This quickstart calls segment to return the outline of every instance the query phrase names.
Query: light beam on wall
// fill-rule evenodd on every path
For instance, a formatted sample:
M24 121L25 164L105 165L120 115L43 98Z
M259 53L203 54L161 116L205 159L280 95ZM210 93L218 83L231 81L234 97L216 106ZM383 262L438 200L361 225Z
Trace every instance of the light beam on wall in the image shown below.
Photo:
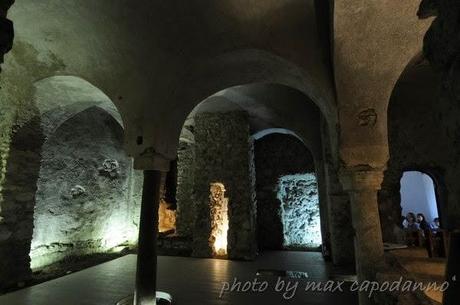
M159 232L166 232L175 231L176 227L176 211L175 211L168 209L168 203L164 201L162 201L161 200L158 215L159 213Z
M212 247L213 257L223 257L227 255L227 236L229 227L228 210L228 198L225 198L225 186L221 183L211 183L210 188L210 206L211 226L211 230L210 243Z

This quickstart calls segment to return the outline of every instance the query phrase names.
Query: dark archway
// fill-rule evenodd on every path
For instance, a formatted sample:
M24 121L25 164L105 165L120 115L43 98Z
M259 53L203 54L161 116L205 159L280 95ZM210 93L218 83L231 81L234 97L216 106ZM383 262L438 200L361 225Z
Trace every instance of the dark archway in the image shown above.
M417 55L408 65L395 86L388 109L388 131L390 156L379 196L379 206L381 218L383 237L385 242L403 242L401 227L401 208L400 181L405 171L418 171L428 174L434 181L437 187L436 191L441 221L447 228L449 220L448 211L452 205L457 205L454 198L458 198L458 179L454 178L460 165L458 157L459 152L454 144L454 135L458 134L457 119L460 114L460 108L450 103L441 97L442 83L440 77L424 59L421 55Z
M255 140L256 191L257 207L257 227L258 245L260 250L277 250L293 248L309 248L318 247L321 243L320 216L317 181L316 181L314 160L312 154L298 138L293 135L274 133Z

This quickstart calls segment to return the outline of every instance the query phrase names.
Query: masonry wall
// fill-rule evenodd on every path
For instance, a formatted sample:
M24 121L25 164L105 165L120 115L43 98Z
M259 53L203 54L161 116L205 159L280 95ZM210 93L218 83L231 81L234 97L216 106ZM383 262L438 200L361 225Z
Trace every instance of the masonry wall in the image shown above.
M255 237L256 223L256 208L254 186L253 144L249 132L248 118L245 112L236 111L223 113L201 113L195 116L195 156L194 197L196 212L196 219L193 232L193 256L211 257L211 246L209 242L211 229L210 212L210 184L215 182L222 183L226 189L225 196L229 201L228 257L232 259L254 259L257 247Z
M318 192L318 186L316 176L312 173L302 173L298 174L284 176L279 179L277 190L277 197L281 203L281 218L283 225L283 233L284 237L283 242L284 247L289 249L294 248L302 249L309 248L318 248L322 243L320 212Z

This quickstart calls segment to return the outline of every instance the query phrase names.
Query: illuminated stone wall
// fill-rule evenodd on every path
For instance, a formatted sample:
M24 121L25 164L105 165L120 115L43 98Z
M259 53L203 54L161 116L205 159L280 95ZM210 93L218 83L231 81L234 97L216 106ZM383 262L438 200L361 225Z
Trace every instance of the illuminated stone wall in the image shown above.
M280 199L278 198L279 182L282 177L302 173L313 173L315 169L312 155L302 142L292 135L278 134L271 134L255 141L256 187L257 197L257 214L258 242L260 250L267 249L276 250L283 249L285 244L284 225L282 217L282 207ZM316 191L313 195L318 199Z
M163 200L160 203L158 214L159 214L159 232L163 233L175 231L176 227L176 211L171 209L169 209L169 204Z
M104 252L122 244L134 244L137 237L137 205L130 197L132 184L137 183L132 180L140 175L133 176L132 163L122 150L123 129L107 112L95 107L82 112L65 122L45 142L42 149L42 158L35 198L33 237L30 256L32 268L39 268L71 255L80 255L97 252Z
M253 259L256 254L255 226L256 222L256 214L254 184L253 143L250 137L247 113L238 111L221 113L201 113L195 116L195 147L194 196L196 216L193 234L193 256L212 257L212 245L210 241L211 231L210 183L222 183L226 188L225 196L228 200L229 218L228 245L228 257L232 259Z
M124 242L135 243L137 239L137 230L142 190L142 172L132 170L132 162L122 151L123 130L117 121L110 115L99 108L90 108L68 120L56 130L57 124L64 113L60 111L34 118L5 132L2 139L2 171L0 237L0 289L14 286L29 279L31 275L31 267L40 267L72 255L79 255L96 252L106 252L112 247Z
M284 247L289 248L314 248L320 246L322 242L319 203L317 182L316 175L309 173L304 174L300 174L284 176L279 179L278 188L278 198L281 203L281 220L283 225Z

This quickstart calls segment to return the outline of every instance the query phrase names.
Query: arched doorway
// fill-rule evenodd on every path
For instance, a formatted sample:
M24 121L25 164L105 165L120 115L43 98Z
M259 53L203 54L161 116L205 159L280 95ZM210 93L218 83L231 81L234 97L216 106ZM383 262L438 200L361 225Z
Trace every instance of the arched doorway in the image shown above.
M176 237L183 237L189 240L192 255L208 257L215 256L213 242L223 240L212 235L214 230L226 231L228 258L254 259L259 249L318 249L322 242L321 238L323 230L318 228L325 222L320 221L318 179L322 169L315 169L314 160L321 159L322 152L320 126L321 111L304 94L291 88L274 84L253 84L229 88L211 96L195 107L185 121L179 140L177 171L177 204ZM254 163L254 143L273 135L288 139L285 143L269 144L270 148L279 147L272 155L265 148L261 155L269 156L275 163L282 158L285 169L270 165L258 167ZM265 210L272 214L269 218L278 218L266 226L278 227L277 245L257 247L258 218L263 219L258 213ZM264 195L256 194L257 176L268 168L275 168L279 171L262 188L269 186L269 201L274 202L276 207L272 210L258 208L256 202L265 202ZM219 230L213 215L222 215L212 210L224 202L228 203L228 221L228 230ZM309 122L287 119L286 112L292 112L291 108L296 109L295 114ZM322 197L324 209L321 213L322 217L327 217L326 197ZM266 241L275 239L275 235L267 233ZM224 189L218 193L215 197L210 190ZM296 159L295 164L289 165L290 159Z
M454 105L443 99L440 94L443 89L442 80L438 74L420 53L411 60L395 85L388 107L388 136L390 156L379 196L379 207L384 241L388 243L389 251L402 267L400 271L439 283L445 276L445 255L448 237L444 229L448 229L449 210L456 196L456 178L451 180L458 165L458 151L452 143L451 135L457 133L456 123L459 111L458 105ZM424 214L428 224L421 225L414 222L408 213L413 213L416 220L418 213ZM440 218L441 230L430 230L429 225L434 222L434 218ZM428 297L442 303L442 293L430 294ZM395 245L404 249L394 249Z
M425 215L425 219L429 224L440 218L439 217L438 206L436 192L436 187L432 178L428 175L419 171L405 171L402 176L401 181L401 187L400 191L401 195L401 200L402 214L407 215L408 213L421 214Z
M322 243L318 184L313 157L311 153L297 137L290 134L274 133L255 138L256 192L257 206L257 230L259 250L305 249L317 249Z

